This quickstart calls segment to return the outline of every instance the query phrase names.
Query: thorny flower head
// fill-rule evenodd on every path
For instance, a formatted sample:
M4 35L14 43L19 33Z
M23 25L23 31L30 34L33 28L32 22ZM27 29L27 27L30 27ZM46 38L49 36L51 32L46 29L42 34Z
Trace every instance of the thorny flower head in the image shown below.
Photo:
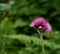
M39 18L34 19L30 25L30 27L36 28L40 30L43 30L47 33L51 32L52 28L50 24L42 17L37 17Z

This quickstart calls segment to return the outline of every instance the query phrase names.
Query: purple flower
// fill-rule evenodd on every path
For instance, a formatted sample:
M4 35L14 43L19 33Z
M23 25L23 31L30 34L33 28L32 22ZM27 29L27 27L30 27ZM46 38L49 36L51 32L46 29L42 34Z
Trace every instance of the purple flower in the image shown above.
M43 30L47 33L49 33L52 29L50 24L42 17L37 17L39 18L34 19L30 25L30 27L36 28L40 30Z

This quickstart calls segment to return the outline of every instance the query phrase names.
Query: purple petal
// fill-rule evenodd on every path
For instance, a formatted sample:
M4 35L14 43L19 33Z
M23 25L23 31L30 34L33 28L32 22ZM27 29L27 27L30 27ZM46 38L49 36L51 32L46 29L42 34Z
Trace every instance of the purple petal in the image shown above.
M52 29L51 25L47 22L45 26L46 30L45 29L46 33L52 32L51 31Z
M30 25L30 27L33 27L44 24L45 23L45 19L43 17L39 17L35 19L34 19Z

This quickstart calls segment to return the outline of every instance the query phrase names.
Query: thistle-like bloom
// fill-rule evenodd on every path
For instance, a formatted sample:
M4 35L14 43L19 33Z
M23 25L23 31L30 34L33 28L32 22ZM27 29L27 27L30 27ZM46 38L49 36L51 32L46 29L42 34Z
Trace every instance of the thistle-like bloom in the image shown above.
M30 25L30 27L36 28L40 30L43 30L47 33L51 32L52 28L50 24L42 17L37 17L39 18L34 19Z

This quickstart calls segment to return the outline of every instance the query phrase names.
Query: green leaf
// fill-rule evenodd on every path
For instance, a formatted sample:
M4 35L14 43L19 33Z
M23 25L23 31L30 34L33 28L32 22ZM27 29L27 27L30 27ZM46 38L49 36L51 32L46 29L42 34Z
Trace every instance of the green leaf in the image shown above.
M8 10L12 7L10 6L12 5L4 3L0 3L0 10L5 11L3 10Z
M26 35L18 34L20 35L9 35L8 38L16 39L21 40L19 41L25 44L30 44L31 46L31 42L34 46L35 45L39 46L40 45L41 47L41 40L39 38L35 37L30 37ZM44 45L52 49L56 49L60 48L60 45L58 45L53 42L47 41L49 40L44 40ZM33 42L34 43L32 43L32 42Z
M25 26L29 23L23 21L22 19L18 19L18 21L17 19L14 25L14 27L19 27L17 26L23 27L21 26Z

